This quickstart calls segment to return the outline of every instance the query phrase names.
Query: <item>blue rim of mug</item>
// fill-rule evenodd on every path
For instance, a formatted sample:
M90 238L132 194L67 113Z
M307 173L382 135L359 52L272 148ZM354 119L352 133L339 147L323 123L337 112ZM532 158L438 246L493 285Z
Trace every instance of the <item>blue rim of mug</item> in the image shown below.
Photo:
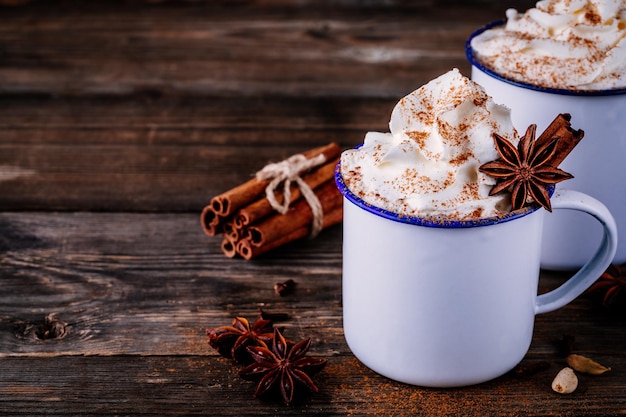
M339 161L335 168L334 178L338 189L345 198L358 207L368 212L386 219L402 223L420 226L439 228L467 228L492 225L506 222L523 217L540 209L541 207L535 204L522 208L518 210L504 213L502 215L470 220L453 220L422 217L403 215L389 211L366 202L351 191L346 184L341 173L341 161ZM548 187L548 192L551 198L556 188L552 185Z
M495 27L504 25L507 19L501 19L488 24L473 32L467 40L465 46L466 57L470 64L479 70L500 81L519 87L541 92L561 95L580 96L608 96L626 94L626 87L606 90L576 90L561 88L554 88L542 87L528 83L517 81L503 76L497 73L480 63L474 55L471 45L472 39L486 31Z

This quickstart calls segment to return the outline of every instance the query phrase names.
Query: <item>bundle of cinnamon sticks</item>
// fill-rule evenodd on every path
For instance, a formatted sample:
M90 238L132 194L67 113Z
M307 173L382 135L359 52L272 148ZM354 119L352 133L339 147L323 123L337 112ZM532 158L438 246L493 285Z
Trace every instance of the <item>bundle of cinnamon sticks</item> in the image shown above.
M279 212L270 201L267 188L272 182L273 178L264 178L259 175L238 186L212 198L201 214L201 222L204 232L210 236L222 235L222 252L229 257L239 256L247 260L251 259L279 246L311 235L312 227L315 218L320 230L341 222L343 214L342 197L334 182L334 172L341 151L337 144L331 143L325 146L304 152L300 155L302 160L313 161L313 166L298 174L305 186L293 180L289 187L278 186L273 194L274 202L285 206L284 214ZM312 190L319 203L312 205L303 187ZM288 162L292 157L282 162Z

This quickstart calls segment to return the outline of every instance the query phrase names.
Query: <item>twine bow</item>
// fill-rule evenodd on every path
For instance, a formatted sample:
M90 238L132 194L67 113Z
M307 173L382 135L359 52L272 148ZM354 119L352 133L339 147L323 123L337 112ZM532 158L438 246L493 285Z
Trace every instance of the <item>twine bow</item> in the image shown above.
M311 188L300 176L301 173L322 164L326 161L325 155L321 154L308 160L304 155L296 154L280 162L268 164L261 170L256 173L256 179L263 180L271 179L265 190L267 200L274 209L283 215L288 211L291 198L291 183L296 182L303 196L309 205L311 209L313 217L311 228L310 237L313 238L322 230L323 214L321 203ZM282 204L277 201L275 193L277 188L282 181L283 183L283 199Z

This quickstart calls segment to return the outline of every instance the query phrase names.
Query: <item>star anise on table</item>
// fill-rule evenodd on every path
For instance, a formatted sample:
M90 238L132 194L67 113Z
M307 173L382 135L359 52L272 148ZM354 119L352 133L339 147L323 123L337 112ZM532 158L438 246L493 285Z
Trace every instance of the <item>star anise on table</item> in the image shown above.
M254 380L260 379L254 395L258 397L267 395L279 393L285 405L291 405L296 397L297 387L303 387L313 392L317 392L318 388L310 377L322 370L327 363L326 359L321 359L306 357L312 339L306 339L294 344L289 343L284 337L279 330L275 328L273 340L271 347L255 346L249 346L247 349L255 362L249 365L240 371L242 378Z
M490 190L490 195L511 189L511 198L512 210L520 209L527 205L529 196L534 202L551 212L550 196L547 189L549 185L555 184L574 177L572 175L550 164L550 161L555 154L559 137L554 138L538 147L535 146L536 125L532 124L528 128L524 136L520 139L517 148L509 141L496 133L493 134L496 148L499 154L500 158L494 161L489 162L479 167L479 171L496 178L499 182Z
M224 326L208 329L206 331L209 341L209 345L217 350L222 356L231 358L237 362L245 364L252 362L252 359L246 348L250 346L256 346L267 347L271 342L274 336L274 328L272 321L259 318L251 326L247 319L242 317L235 317L232 322L232 326Z
M590 294L599 296L603 305L610 309L626 309L626 277L625 272L620 265L612 264L586 292Z

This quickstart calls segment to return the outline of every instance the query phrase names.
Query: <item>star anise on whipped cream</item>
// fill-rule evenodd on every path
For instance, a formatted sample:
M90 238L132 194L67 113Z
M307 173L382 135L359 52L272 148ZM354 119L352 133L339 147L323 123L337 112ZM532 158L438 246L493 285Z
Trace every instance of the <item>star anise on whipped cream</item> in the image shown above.
M303 387L315 393L319 390L311 378L312 375L320 371L328 362L324 359L306 357L312 339L306 339L294 344L289 343L276 327L271 347L255 346L249 346L247 349L255 362L240 371L240 375L247 379L260 379L254 395L258 397L274 392L280 393L283 401L287 406L293 403L298 387Z
M548 191L548 186L574 177L553 165L554 157L560 137L555 137L538 145L535 140L536 130L536 125L532 124L528 128L524 136L520 139L517 148L505 138L495 133L493 134L496 148L499 154L500 158L494 161L486 163L479 167L479 171L497 179L497 183L491 190L489 195L493 195L507 190L511 190L511 198L512 210L521 209L533 201L551 212L550 197Z

